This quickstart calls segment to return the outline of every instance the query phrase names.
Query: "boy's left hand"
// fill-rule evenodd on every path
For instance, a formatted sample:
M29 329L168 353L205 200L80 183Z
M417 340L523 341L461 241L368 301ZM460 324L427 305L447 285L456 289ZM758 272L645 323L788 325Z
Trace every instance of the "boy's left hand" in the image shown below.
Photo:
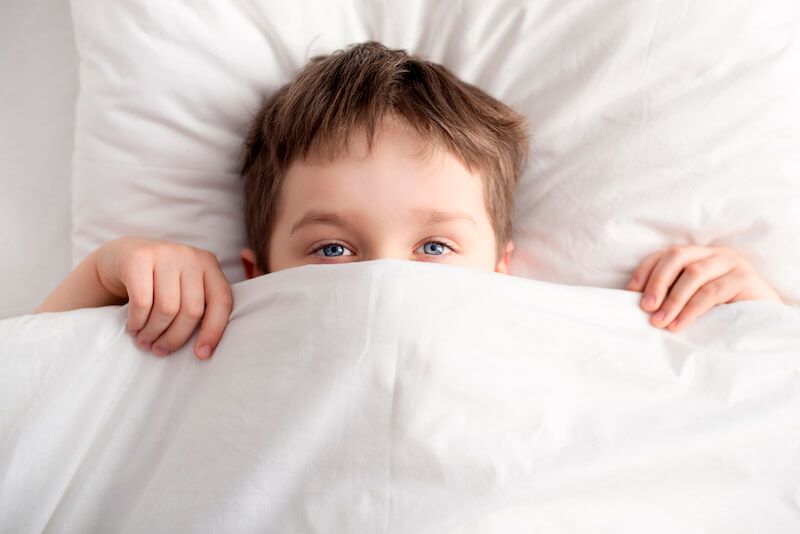
M652 312L651 323L658 327L666 327L674 333L717 304L746 300L762 300L782 302L779 296L755 270L750 264L730 248L721 246L676 245L649 255L635 270L626 289L634 291L644 291L640 305L645 311Z

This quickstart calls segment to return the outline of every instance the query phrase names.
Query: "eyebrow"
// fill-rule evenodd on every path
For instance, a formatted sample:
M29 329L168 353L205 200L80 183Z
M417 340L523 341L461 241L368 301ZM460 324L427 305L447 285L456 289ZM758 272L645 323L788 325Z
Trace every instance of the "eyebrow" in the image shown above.
M304 226L315 224L326 224L340 227L346 229L353 229L356 225L357 216L345 214L339 214L331 212L312 210L295 222L291 228L290 235L293 234ZM463 220L472 224L477 228L477 224L474 218L468 214L463 212L449 212L420 208L412 210L416 220L427 226L458 220Z

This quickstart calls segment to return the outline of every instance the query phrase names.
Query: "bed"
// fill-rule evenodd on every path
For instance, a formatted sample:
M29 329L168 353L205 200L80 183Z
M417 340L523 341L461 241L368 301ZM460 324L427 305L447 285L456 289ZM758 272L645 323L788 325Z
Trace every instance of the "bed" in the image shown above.
M550 532L797 532L800 524L800 130L800 7L793 1L687 2L553 1L453 2L186 2L72 0L69 13L37 3L11 4L2 36L10 86L0 144L8 162L4 184L4 290L0 311L0 529L11 532L127 531ZM511 276L387 260L322 268L310 265L246 281L237 254L244 244L236 160L243 133L261 98L284 82L310 57L370 38L427 55L525 113L533 123L532 150L517 198ZM126 233L185 242L215 252L233 288L236 302L228 332L209 363L191 358L192 342L166 360L139 352L124 331L126 306L28 315L66 273L102 242ZM742 302L720 305L677 334L651 327L635 293L622 289L643 256L673 244L725 245L738 250L777 291L786 303ZM423 299L426 290L449 295L446 299Z

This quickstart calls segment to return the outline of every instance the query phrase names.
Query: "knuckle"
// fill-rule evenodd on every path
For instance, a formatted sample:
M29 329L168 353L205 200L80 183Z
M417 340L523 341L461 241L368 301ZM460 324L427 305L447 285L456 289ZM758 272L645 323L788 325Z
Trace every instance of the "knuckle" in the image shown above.
M718 284L711 283L704 286L698 290L697 295L705 299L710 298L714 298L718 294L719 290Z
M177 255L179 257L186 254L185 250L191 248L186 245L167 242L159 242L151 245L153 251L153 255L163 260L166 259L170 259L174 260Z
M725 276L728 281L732 281L736 283L742 282L747 279L749 275L745 269L740 266L735 267L728 273Z
M129 307L130 307L136 310L143 310L151 308L151 299L149 296L142 294L135 294L130 296L129 297Z
M179 304L174 301L170 300L162 300L157 303L156 308L156 312L162 315L173 317L179 312Z
M153 243L147 245L147 249L148 248L151 255L161 257L170 253L170 246L166 243L161 242L157 242Z
M197 253L197 249L188 245L182 244L174 244L174 249L177 254L182 257L188 258L192 258L196 257Z
M685 268L685 273L692 277L698 277L702 275L704 270L702 266L697 263L693 263Z
M154 341L157 336L157 333L153 331L152 327L145 326L140 332L137 336L136 341L139 342L150 342Z
M152 256L153 254L148 244L144 246L140 246L132 249L128 256L130 263L140 263L148 261Z
M684 246L680 245L673 245L668 248L666 253L671 256L673 257L681 254L684 248Z
M737 266L733 269L733 273L739 278L744 279L756 274L755 269L747 262L743 260L737 262Z
M229 289L220 294L218 301L223 308L231 310L233 306L233 298L231 293Z
M188 318L194 321L199 321L203 317L204 313L204 305L205 304L201 303L194 302L187 305L185 310L183 310L187 318Z
M655 273L650 277L650 292L656 293L660 290L657 288L665 288L668 286L667 281L664 275Z
M719 255L723 257L737 267L746 268L751 266L739 253L732 249L727 247L722 247L718 252Z
M203 260L213 265L218 265L218 257L213 252L206 250L198 250L198 253Z
M210 301L216 306L224 308L232 308L233 304L233 296L229 285L225 284L220 286L209 293Z

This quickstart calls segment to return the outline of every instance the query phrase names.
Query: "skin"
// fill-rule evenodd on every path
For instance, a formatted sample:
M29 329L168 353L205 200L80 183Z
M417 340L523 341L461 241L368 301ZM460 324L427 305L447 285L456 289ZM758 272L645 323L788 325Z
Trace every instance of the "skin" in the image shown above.
M210 252L185 245L136 236L126 236L105 243L86 257L44 301L33 313L64 311L88 307L129 304L127 329L136 339L137 345L144 350L152 350L157 356L165 356L184 345L202 320L194 351L200 359L209 358L224 331L232 309L233 301L230 286L218 263L216 256Z
M639 305L645 310L652 313L650 321L655 327L666 327L670 331L675 332L684 328L700 315L718 304L747 300L761 300L782 303L782 299L743 257L729 247L717 246L676 245L667 249L656 252L645 258L635 270L626 289L644 293Z
M390 259L432 261L507 274L514 242L506 242L503 254L497 258L494 234L486 208L481 177L468 171L453 155L426 145L411 129L390 121L383 126L369 152L365 139L354 136L346 151L333 161L297 161L290 167L284 183L268 253L270 272L310 264ZM128 329L140 347L163 357L184 345L199 326L194 352L202 360L210 357L222 336L233 306L230 286L213 254L203 249L136 236L127 236L108 242L92 252L33 313L129 303ZM778 295L739 254L726 247L675 246L651 254L636 268L627 289L642 292L641 308L651 314L650 323L676 332L717 304L746 300L782 301ZM245 247L240 253L247 279L261 275L253 250Z
M379 133L370 152L364 136L354 136L345 153L333 161L296 161L289 169L282 188L279 208L269 246L269 270L274 271L310 264L390 259L436 262L507 274L513 243L507 242L503 256L496 258L496 240L484 199L482 176L472 173L450 153L430 147L409 127L389 121ZM247 278L264 274L256 265L256 254L247 247L240 253Z

